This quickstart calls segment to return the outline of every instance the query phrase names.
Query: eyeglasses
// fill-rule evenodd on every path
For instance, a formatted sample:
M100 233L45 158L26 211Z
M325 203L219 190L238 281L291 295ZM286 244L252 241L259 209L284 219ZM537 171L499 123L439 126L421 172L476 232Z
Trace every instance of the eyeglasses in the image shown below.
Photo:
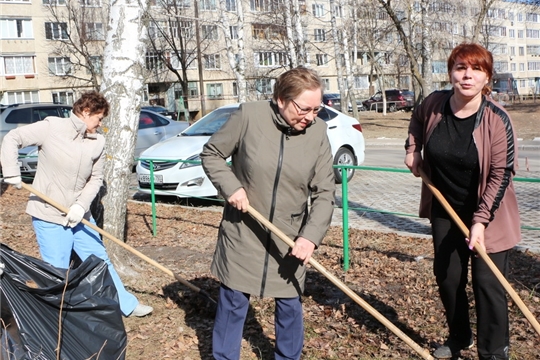
M319 113L324 107L324 106L322 103L319 107L311 108L303 108L298 105L295 101L291 99L291 100L297 109L298 116L299 115L305 115L311 112L312 112L315 114Z

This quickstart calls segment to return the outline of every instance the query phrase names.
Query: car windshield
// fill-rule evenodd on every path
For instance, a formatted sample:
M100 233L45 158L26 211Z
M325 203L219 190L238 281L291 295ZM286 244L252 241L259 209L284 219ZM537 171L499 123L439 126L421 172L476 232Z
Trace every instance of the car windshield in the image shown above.
M227 121L232 113L239 108L233 107L228 107L230 108L217 109L202 118L194 124L181 133L182 136L210 136L220 129L223 124Z
M166 108L162 107L148 106L143 107L141 108L144 109L156 112L166 112L167 110Z

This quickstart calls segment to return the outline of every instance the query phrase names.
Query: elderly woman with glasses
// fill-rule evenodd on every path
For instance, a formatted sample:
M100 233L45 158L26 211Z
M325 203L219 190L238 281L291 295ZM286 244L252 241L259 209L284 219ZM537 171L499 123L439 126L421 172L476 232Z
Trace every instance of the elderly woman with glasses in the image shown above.
M316 121L317 113L323 108L321 103L323 87L320 77L312 70L300 67L285 72L276 80L272 102L261 101L242 104L221 129L212 136L201 153L202 164L209 178L226 201L211 270L221 283L218 306L213 333L213 355L215 359L239 359L243 327L248 309L250 295L275 298L275 359L300 359L303 345L303 321L301 299L305 281L307 264L316 247L320 245L330 224L334 205L334 180L331 151L324 121ZM290 248L246 213L249 204L296 242L294 248ZM227 165L227 157L232 157L232 167ZM312 201L308 208L308 197Z

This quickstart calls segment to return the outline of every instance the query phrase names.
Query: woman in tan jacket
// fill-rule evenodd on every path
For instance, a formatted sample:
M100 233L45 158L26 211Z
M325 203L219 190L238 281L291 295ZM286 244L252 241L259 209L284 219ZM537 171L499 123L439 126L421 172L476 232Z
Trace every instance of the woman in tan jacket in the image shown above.
M335 188L331 152L325 123L316 117L322 106L322 82L314 71L301 67L284 72L276 81L272 101L262 101L243 104L208 142L201 153L202 164L211 181L226 200L211 271L221 282L219 299L213 334L213 354L215 359L239 359L243 326L248 308L250 295L274 297L276 302L275 319L276 342L275 359L300 359L303 343L303 325L301 300L306 274L305 266L317 246L321 243L332 217ZM252 206L295 241L295 246L291 249L259 224L246 212L248 204ZM228 167L226 159L232 157L232 166ZM311 195L312 202L308 210L308 199Z
M38 166L33 183L33 187L70 210L66 215L40 198L31 194L25 211L31 216L42 259L58 268L69 268L72 249L82 261L92 254L104 260L107 264L118 293L120 308L125 316L144 316L153 311L151 307L139 303L135 296L127 292L108 257L106 250L98 233L80 222L83 218L95 223L89 210L92 202L103 183L104 146L105 138L97 132L103 118L108 114L109 104L103 96L95 91L83 94L75 103L70 118L48 117L41 121L12 130L4 138L1 151L1 160L4 177L4 181L21 189L20 169L17 161L19 148L34 145L38 146Z

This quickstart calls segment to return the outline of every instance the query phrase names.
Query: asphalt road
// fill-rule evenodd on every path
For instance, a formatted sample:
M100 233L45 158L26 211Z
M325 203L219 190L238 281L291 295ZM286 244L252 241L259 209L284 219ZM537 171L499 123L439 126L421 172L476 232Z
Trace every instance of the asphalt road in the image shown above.
M366 148L365 159L363 166L370 166L396 168L400 168L405 169L404 160L405 152L403 146L398 144L394 144L378 145L372 144L368 141ZM520 147L518 151L518 158L519 172L518 176L528 169L529 172L540 172L540 141L538 141L539 145L537 146L531 146L531 145Z

